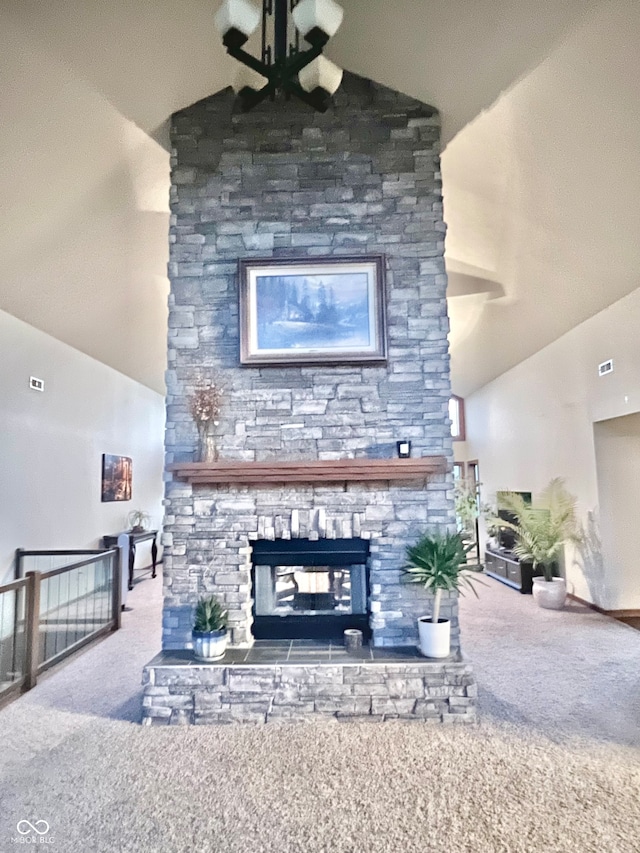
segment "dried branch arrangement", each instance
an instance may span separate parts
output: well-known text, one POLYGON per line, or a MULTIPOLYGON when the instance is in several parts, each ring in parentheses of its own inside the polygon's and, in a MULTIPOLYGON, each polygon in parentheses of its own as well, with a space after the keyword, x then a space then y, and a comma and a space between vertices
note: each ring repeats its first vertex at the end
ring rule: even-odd
POLYGON ((224 395, 224 386, 218 376, 215 375, 210 378, 201 382, 189 399, 189 411, 197 425, 216 423, 219 417, 222 406, 224 395))
POLYGON ((223 403, 225 387, 222 381, 216 373, 207 378, 199 381, 193 393, 188 399, 189 411, 194 420, 198 432, 199 444, 197 454, 198 461, 209 463, 217 461, 218 457, 214 427, 218 425, 218 420, 223 403))

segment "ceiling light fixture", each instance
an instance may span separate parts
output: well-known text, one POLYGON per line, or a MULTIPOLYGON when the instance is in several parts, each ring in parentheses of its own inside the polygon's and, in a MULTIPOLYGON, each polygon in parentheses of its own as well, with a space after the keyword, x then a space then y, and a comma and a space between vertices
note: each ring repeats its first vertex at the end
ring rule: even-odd
POLYGON ((344 9, 334 0, 262 0, 262 15, 251 0, 224 0, 215 17, 215 22, 228 53, 244 65, 239 71, 233 86, 239 97, 242 109, 247 111, 268 97, 274 98, 279 90, 287 96, 294 95, 320 112, 326 112, 332 95, 339 89, 343 71, 322 55, 323 48, 340 27, 344 9), (241 48, 259 27, 261 22, 262 26, 261 44, 262 48, 261 61, 241 48), (311 47, 304 50, 299 49, 301 35, 311 47), (288 33, 295 30, 295 40, 291 44, 288 33))

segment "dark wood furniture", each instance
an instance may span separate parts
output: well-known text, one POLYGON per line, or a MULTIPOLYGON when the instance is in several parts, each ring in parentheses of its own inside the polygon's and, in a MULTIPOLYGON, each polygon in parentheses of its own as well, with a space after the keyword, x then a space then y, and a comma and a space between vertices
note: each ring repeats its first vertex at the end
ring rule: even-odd
POLYGON ((118 547, 120 538, 125 534, 128 539, 128 590, 133 590, 134 568, 136 549, 136 545, 142 542, 152 540, 151 548, 152 568, 152 578, 156 578, 157 552, 157 530, 139 532, 125 531, 124 534, 107 535, 103 536, 103 546, 106 548, 118 547))
POLYGON ((533 572, 532 563, 520 562, 512 552, 486 549, 485 554, 485 573, 490 576, 516 589, 523 594, 532 594, 532 579, 534 575, 541 575, 540 571, 533 572))

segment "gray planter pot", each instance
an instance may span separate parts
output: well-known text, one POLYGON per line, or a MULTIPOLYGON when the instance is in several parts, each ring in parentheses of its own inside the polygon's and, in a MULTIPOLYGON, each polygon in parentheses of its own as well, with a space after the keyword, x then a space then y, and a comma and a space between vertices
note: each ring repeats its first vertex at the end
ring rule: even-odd
POLYGON ((223 657, 227 647, 228 641, 228 633, 226 629, 212 632, 201 632, 193 630, 192 634, 193 648, 196 659, 203 661, 210 661, 217 660, 223 657))

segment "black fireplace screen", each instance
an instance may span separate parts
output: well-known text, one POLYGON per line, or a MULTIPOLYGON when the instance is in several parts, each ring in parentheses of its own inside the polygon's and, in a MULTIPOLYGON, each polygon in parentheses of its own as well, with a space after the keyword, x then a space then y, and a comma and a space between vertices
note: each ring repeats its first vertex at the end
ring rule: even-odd
POLYGON ((341 638, 345 628, 359 628, 369 635, 367 603, 368 595, 367 571, 368 541, 359 539, 310 541, 299 540, 260 541, 253 543, 253 567, 254 635, 255 639, 276 638, 341 638))

